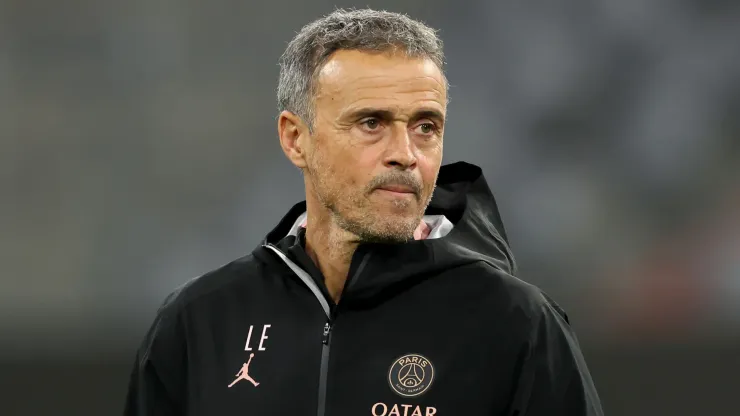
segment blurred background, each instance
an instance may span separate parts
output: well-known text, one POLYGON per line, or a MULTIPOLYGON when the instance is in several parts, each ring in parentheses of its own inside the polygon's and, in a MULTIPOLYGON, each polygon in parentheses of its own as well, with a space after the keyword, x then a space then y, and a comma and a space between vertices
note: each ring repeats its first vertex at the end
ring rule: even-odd
POLYGON ((740 415, 740 133, 740 3, 729 0, 551 0, 547 2, 499 2, 484 0, 290 1, 276 2, 215 0, 194 3, 163 0, 87 1, 0 0, 0 413, 4 415, 120 415, 134 353, 164 296, 181 283, 251 251, 290 207, 303 198, 301 177, 280 152, 276 134, 277 59, 300 26, 339 7, 366 6, 404 12, 439 29, 445 42, 452 98, 445 138, 445 162, 464 160, 481 166, 497 198, 520 269, 519 277, 547 290, 570 314, 608 415, 740 415))

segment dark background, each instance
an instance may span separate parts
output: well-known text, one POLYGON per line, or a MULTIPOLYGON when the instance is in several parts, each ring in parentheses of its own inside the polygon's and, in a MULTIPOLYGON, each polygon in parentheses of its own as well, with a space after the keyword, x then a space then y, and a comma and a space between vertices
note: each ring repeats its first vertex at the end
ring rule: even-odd
POLYGON ((740 75, 740 3, 727 0, 562 0, 513 2, 429 0, 363 1, 170 1, 166 0, 86 1, 0 0, 0 415, 120 415, 134 352, 164 295, 183 282, 249 252, 292 204, 304 198, 299 172, 286 161, 277 144, 275 91, 280 53, 299 27, 339 6, 370 6, 408 13, 439 29, 446 44, 452 98, 445 140, 445 162, 463 160, 481 165, 497 197, 521 271, 520 277, 545 289, 570 313, 608 415, 740 415, 740 75))

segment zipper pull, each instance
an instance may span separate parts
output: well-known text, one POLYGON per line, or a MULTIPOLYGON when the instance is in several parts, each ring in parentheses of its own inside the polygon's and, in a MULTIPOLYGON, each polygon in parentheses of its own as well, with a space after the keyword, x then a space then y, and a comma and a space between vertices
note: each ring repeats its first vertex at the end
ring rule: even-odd
POLYGON ((324 345, 328 345, 330 336, 331 326, 329 322, 327 322, 324 327, 323 329, 323 333, 322 342, 324 345))

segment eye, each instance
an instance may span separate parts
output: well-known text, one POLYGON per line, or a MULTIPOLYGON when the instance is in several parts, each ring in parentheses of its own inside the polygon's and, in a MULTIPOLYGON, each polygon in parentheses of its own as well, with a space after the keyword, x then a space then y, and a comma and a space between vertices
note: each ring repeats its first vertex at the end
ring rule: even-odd
POLYGON ((369 119, 365 120, 361 123, 365 128, 366 130, 371 131, 376 131, 381 125, 379 120, 374 118, 369 119))
POLYGON ((418 125, 414 128, 414 131, 418 134, 425 135, 429 135, 437 132, 437 128, 436 125, 430 122, 426 122, 428 123, 422 123, 418 125))

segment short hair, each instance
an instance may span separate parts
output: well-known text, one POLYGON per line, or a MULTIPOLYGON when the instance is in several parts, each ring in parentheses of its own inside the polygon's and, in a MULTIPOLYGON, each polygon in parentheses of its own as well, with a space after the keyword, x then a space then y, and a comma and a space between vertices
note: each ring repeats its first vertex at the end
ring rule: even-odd
POLYGON ((335 51, 342 50, 354 50, 376 52, 382 52, 398 50, 413 58, 426 58, 435 63, 444 75, 443 67, 444 63, 443 44, 435 30, 421 22, 399 13, 367 9, 353 10, 338 9, 332 13, 310 23, 302 28, 298 34, 290 41, 280 60, 280 73, 277 91, 278 111, 289 111, 297 115, 312 129, 314 118, 314 99, 317 92, 317 75, 335 51))

